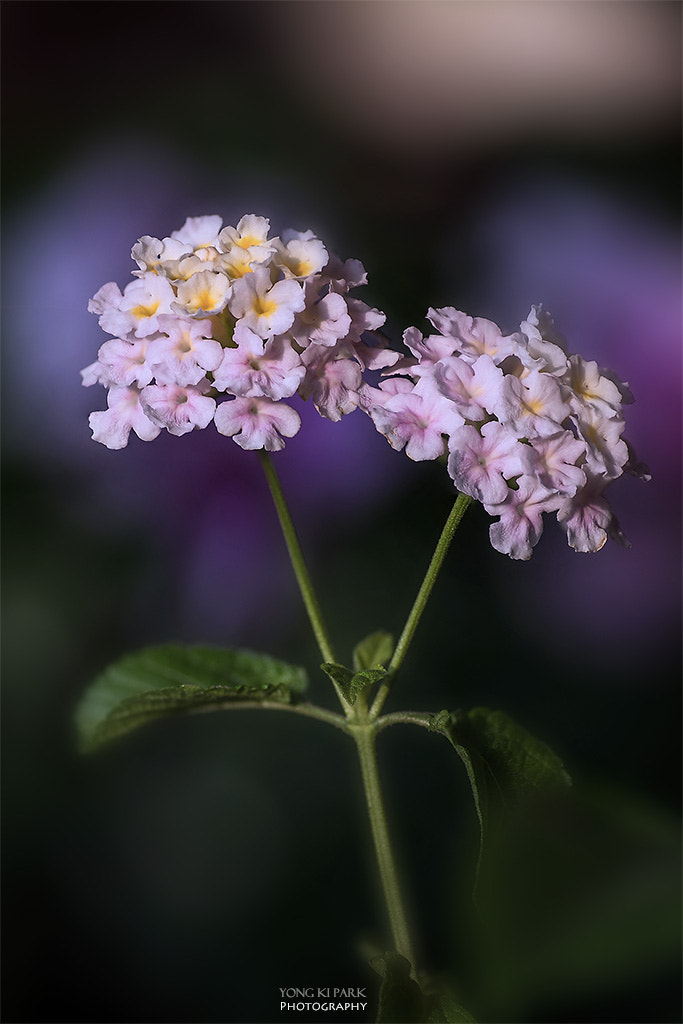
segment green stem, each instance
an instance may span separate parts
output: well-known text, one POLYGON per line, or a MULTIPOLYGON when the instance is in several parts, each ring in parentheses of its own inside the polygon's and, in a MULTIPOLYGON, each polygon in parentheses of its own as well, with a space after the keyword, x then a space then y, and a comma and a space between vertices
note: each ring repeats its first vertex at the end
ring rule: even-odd
POLYGON ((372 723, 351 726, 358 749, 365 795, 378 865, 392 932, 395 950, 411 963, 411 974, 415 975, 416 964, 412 950, 405 913, 403 907, 393 853, 390 840, 380 785, 375 749, 375 728, 372 723))
POLYGON ((201 713, 205 711, 214 711, 218 709, 231 710, 273 710, 289 712, 316 719, 335 726, 348 734, 351 730, 345 717, 309 703, 287 704, 276 701, 236 701, 227 701, 223 704, 214 704, 204 708, 200 707, 193 709, 193 713, 201 713))
POLYGON ((445 524, 423 581, 396 647, 388 669, 388 678, 379 689, 370 712, 370 718, 375 719, 382 709, 390 690, 391 684, 405 657, 454 535, 472 499, 468 496, 459 493, 445 524))
POLYGON ((384 715, 377 719, 376 724, 377 732, 389 726, 396 724, 412 724, 429 729, 431 721, 435 715, 428 713, 404 711, 384 715))
POLYGON ((321 612, 306 565, 290 512, 287 505, 279 478, 272 462, 266 451, 261 449, 259 455, 276 508, 292 564, 315 637, 324 662, 334 663, 335 659, 321 612))

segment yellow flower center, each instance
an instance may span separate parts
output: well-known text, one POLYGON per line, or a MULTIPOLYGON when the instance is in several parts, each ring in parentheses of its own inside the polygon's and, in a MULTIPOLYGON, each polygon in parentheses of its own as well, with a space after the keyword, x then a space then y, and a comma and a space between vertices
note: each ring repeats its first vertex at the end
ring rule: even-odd
POLYGON ((269 316, 275 312, 277 308, 277 302, 274 301, 263 296, 256 295, 254 299, 253 308, 258 315, 269 316))
POLYGON ((305 260, 303 261, 294 261, 290 263, 290 269, 293 275, 297 277, 303 277, 307 276, 312 272, 313 264, 311 260, 305 260))
POLYGON ((215 299, 208 288, 205 288, 195 296, 192 301, 192 305, 195 310, 209 310, 215 305, 215 299))
POLYGON ((243 249, 247 249, 253 245, 261 245, 263 241, 262 239, 256 236, 247 234, 248 235, 243 235, 237 240, 236 244, 243 249))
POLYGON ((131 309, 131 314, 140 319, 153 316, 156 312, 159 305, 159 300, 147 306, 140 304, 131 309))

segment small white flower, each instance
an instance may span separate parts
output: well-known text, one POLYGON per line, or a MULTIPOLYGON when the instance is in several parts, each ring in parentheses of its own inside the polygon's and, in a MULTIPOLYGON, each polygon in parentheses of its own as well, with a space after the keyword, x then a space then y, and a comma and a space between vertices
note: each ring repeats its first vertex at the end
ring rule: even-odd
POLYGON ((127 445, 131 430, 143 441, 153 440, 160 433, 161 427, 147 416, 140 403, 141 392, 135 387, 112 387, 107 394, 108 409, 104 411, 97 411, 90 414, 89 422, 94 440, 113 450, 121 449, 127 445))
MULTIPOLYGON (((603 494, 605 485, 598 477, 589 476, 584 487, 575 494, 567 498, 558 509, 557 518, 565 530, 569 545, 579 552, 586 553, 598 551, 604 546, 613 522, 613 516, 610 507, 603 494)), ((623 543, 629 546, 627 541, 621 538, 623 543)))
POLYGON ((131 251, 131 256, 141 270, 133 271, 133 276, 141 276, 147 272, 158 272, 161 264, 167 261, 177 260, 188 251, 188 245, 177 239, 167 238, 162 240, 144 234, 133 247, 131 251))
POLYGON ((172 303, 172 307, 175 312, 182 314, 197 315, 210 315, 220 313, 226 306, 229 299, 231 288, 230 282, 224 274, 206 270, 201 270, 191 275, 188 279, 181 282, 178 287, 177 301, 172 303))
POLYGON ((173 435, 182 436, 197 427, 201 429, 206 427, 213 418, 216 406, 215 400, 203 394, 209 384, 204 380, 194 387, 183 387, 175 385, 151 385, 143 389, 140 396, 140 401, 145 413, 150 419, 173 435))
POLYGON ((216 214, 197 217, 188 217, 181 229, 171 232, 171 238, 179 240, 192 250, 197 250, 210 246, 218 248, 218 238, 222 223, 222 218, 216 214))
POLYGON ((99 320, 100 325, 107 333, 120 337, 125 337, 132 333, 138 338, 146 337, 156 332, 158 328, 158 316, 171 312, 171 304, 175 297, 170 282, 154 273, 149 272, 127 285, 123 293, 116 294, 112 287, 105 295, 102 288, 92 300, 94 309, 95 303, 104 305, 99 320))
POLYGON ((232 281, 236 280, 251 272, 255 267, 268 258, 269 252, 258 247, 246 249, 235 246, 224 253, 219 253, 215 260, 214 267, 223 273, 232 281))
POLYGON ((336 422, 356 408, 359 403, 359 389, 362 384, 362 377, 359 365, 349 357, 350 353, 343 341, 332 348, 315 344, 310 345, 302 354, 302 361, 306 368, 306 375, 299 389, 299 394, 305 399, 311 399, 319 413, 326 418, 336 422))
POLYGON ((115 337, 101 345, 98 359, 81 371, 83 385, 102 384, 110 388, 108 410, 92 414, 96 438, 112 447, 124 447, 131 429, 148 438, 163 428, 176 435, 207 426, 215 410, 214 394, 223 391, 228 398, 216 416, 216 424, 245 448, 263 447, 276 451, 298 429, 299 419, 294 410, 276 404, 296 393, 313 401, 320 414, 336 421, 357 407, 364 368, 381 369, 394 365, 400 357, 379 338, 370 346, 362 335, 382 325, 385 314, 346 294, 350 288, 366 283, 366 273, 360 261, 331 259, 325 246, 312 232, 284 232, 282 238, 269 238, 270 222, 264 217, 246 213, 235 226, 223 227, 220 216, 188 217, 182 227, 162 239, 144 234, 130 253, 138 266, 123 293, 113 281, 101 287, 87 308, 98 315, 102 328, 115 337))
POLYGON ((302 348, 312 343, 328 346, 333 346, 348 334, 352 322, 345 299, 341 295, 331 292, 317 300, 317 287, 305 286, 306 305, 304 309, 298 314, 289 332, 291 336, 302 348))
POLYGON ((150 341, 147 354, 147 361, 151 368, 158 384, 177 384, 181 386, 196 385, 208 371, 214 371, 219 365, 223 356, 223 347, 211 337, 212 325, 210 320, 198 320, 188 317, 163 316, 159 318, 160 336, 150 341))
POLYGON ((453 403, 442 395, 431 378, 422 377, 410 392, 401 391, 388 398, 380 405, 373 407, 369 410, 375 425, 387 438, 392 447, 397 450, 405 449, 407 456, 416 461, 431 460, 445 454, 447 449, 446 437, 464 424, 464 418, 453 403))
POLYGON ((499 398, 491 408, 492 412, 519 437, 546 436, 557 433, 570 411, 565 401, 561 387, 556 377, 534 369, 522 379, 510 374, 506 375, 502 383, 499 398))
POLYGON ((404 332, 404 342, 413 354, 392 365, 390 374, 403 374, 373 388, 364 383, 359 390, 359 403, 394 447, 404 449, 414 458, 430 458, 441 453, 439 431, 448 439, 448 470, 458 490, 482 502, 489 514, 501 517, 490 528, 492 546, 513 558, 528 558, 542 532, 542 514, 557 510, 570 544, 580 551, 598 550, 608 534, 623 542, 623 536, 601 494, 605 487, 627 471, 648 480, 648 468, 638 463, 621 435, 624 427, 620 406, 633 398, 626 384, 577 355, 567 356, 564 339, 555 330, 550 315, 539 305, 533 306, 519 333, 506 336, 489 320, 471 317, 453 307, 428 310, 428 318, 439 333, 426 338, 413 326, 404 332), (442 401, 459 417, 450 425, 438 405, 428 406, 428 388, 437 388, 442 401))
POLYGON ((471 425, 462 426, 450 435, 448 471, 458 490, 485 504, 503 503, 508 495, 508 481, 520 476, 530 467, 531 453, 527 446, 518 441, 513 434, 497 421, 490 421, 481 427, 481 432, 471 425))
POLYGON ((292 438, 298 431, 302 422, 295 410, 283 403, 275 403, 265 398, 243 397, 222 403, 217 409, 215 415, 215 424, 219 433, 232 437, 239 446, 246 450, 264 449, 268 451, 281 450, 285 445, 284 437, 292 438))
POLYGON ((262 339, 248 328, 239 325, 234 331, 234 338, 238 343, 237 348, 228 348, 222 354, 222 361, 214 373, 214 386, 220 391, 228 391, 237 396, 267 397, 275 401, 291 396, 296 392, 305 374, 306 370, 298 354, 284 337, 279 336, 265 343, 262 339))
POLYGON ((99 350, 97 363, 87 369, 92 372, 87 374, 83 371, 83 385, 97 382, 124 387, 134 384, 141 388, 152 381, 153 371, 147 359, 149 338, 129 340, 113 339, 104 343, 99 350), (93 372, 96 376, 93 380, 93 372))
POLYGON ((465 420, 483 421, 498 404, 503 384, 503 372, 488 355, 481 355, 472 365, 459 356, 452 356, 441 360, 435 365, 433 377, 439 391, 453 402, 458 411, 465 420))
POLYGON ((274 252, 274 245, 268 240, 270 225, 269 219, 251 214, 247 214, 242 217, 236 227, 226 226, 219 234, 219 246, 223 252, 228 252, 235 247, 250 253, 258 251, 259 256, 274 252))
POLYGON ((280 241, 276 239, 273 260, 274 265, 282 269, 286 278, 304 279, 318 273, 325 265, 329 258, 327 250, 319 239, 310 239, 294 238, 285 245, 280 241))
POLYGON ((561 496, 551 493, 532 477, 521 477, 517 489, 509 489, 505 501, 499 504, 485 504, 486 511, 491 515, 500 517, 497 522, 490 526, 489 533, 491 544, 498 551, 515 559, 528 560, 543 531, 543 513, 557 510, 562 502, 561 496))
POLYGON ((573 409, 580 417, 587 406, 592 407, 603 415, 609 417, 616 417, 620 415, 622 402, 622 394, 616 383, 607 376, 601 375, 597 363, 593 361, 587 362, 577 355, 569 357, 567 373, 561 378, 567 389, 568 399, 573 409))
POLYGON ((592 474, 614 480, 621 475, 629 459, 628 446, 621 437, 625 424, 623 419, 615 417, 607 418, 594 408, 585 409, 580 418, 572 417, 576 425, 579 435, 586 443, 586 466, 592 474))
POLYGON ((466 361, 474 362, 482 355, 489 355, 496 364, 500 364, 508 356, 516 354, 521 339, 519 335, 503 336, 499 327, 491 321, 484 318, 473 318, 451 306, 441 309, 429 308, 427 318, 443 335, 454 340, 455 348, 466 361))
POLYGON ((526 371, 536 369, 559 376, 565 372, 568 362, 563 338, 553 328, 553 319, 540 305, 533 306, 527 318, 520 327, 524 341, 519 347, 517 354, 526 371))
POLYGON ((302 286, 294 281, 282 281, 272 284, 269 271, 265 268, 257 268, 251 273, 234 282, 229 303, 230 311, 242 325, 249 328, 264 339, 286 332, 292 325, 296 313, 301 311, 306 303, 302 286))

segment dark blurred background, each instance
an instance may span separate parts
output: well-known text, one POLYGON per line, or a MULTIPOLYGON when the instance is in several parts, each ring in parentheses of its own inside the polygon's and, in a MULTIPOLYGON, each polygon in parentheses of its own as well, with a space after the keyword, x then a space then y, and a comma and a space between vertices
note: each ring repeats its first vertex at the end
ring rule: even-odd
MULTIPOLYGON (((431 306, 452 305, 514 330, 535 301, 551 309, 572 350, 616 370, 635 392, 626 435, 652 470, 652 483, 619 480, 610 499, 633 548, 574 554, 552 520, 530 563, 514 563, 489 548, 485 512, 469 512, 451 552, 390 708, 501 707, 557 749, 576 781, 572 804, 546 808, 508 837, 482 942, 466 910, 477 829, 464 772, 446 743, 419 730, 393 729, 381 736, 380 761, 424 963, 455 978, 463 998, 480 1021, 678 1021, 678 814, 680 779, 680 4, 664 2, 32 3, 2 4, 4 87, 4 1019, 9 1022, 200 1022, 279 1021, 279 986, 375 984, 357 948, 363 939, 384 941, 353 750, 344 737, 317 723, 263 712, 197 716, 149 727, 90 760, 75 753, 71 713, 82 689, 107 662, 136 647, 174 640, 257 648, 309 667, 314 699, 330 701, 257 460, 211 429, 112 452, 90 441, 87 413, 104 405, 103 389, 82 389, 79 374, 104 339, 86 303, 103 282, 129 280, 131 246, 141 234, 167 235, 191 215, 220 213, 229 225, 247 211, 269 216, 274 230, 313 228, 340 256, 362 258, 370 276, 363 298, 385 310, 393 342, 431 306)), ((305 407, 303 429, 277 460, 341 659, 363 635, 381 627, 399 633, 453 496, 442 466, 415 464, 391 450, 360 411, 334 426, 305 407)))

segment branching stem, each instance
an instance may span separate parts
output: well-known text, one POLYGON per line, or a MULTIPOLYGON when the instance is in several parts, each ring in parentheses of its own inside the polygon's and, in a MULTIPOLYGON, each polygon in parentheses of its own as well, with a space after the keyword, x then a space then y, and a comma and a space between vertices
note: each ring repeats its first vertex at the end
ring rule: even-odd
MULTIPOLYGON (((431 715, 414 712, 400 712, 378 718, 392 682, 404 659, 453 537, 471 500, 468 496, 458 495, 441 535, 424 579, 398 642, 388 669, 389 675, 379 690, 369 711, 364 694, 359 695, 354 706, 347 701, 338 684, 334 684, 346 718, 312 705, 277 705, 274 701, 268 707, 295 712, 326 721, 353 735, 358 752, 370 824, 395 950, 410 962, 412 975, 416 977, 416 965, 408 930, 380 785, 375 749, 375 735, 384 727, 402 722, 428 728, 431 715)), ((313 631, 324 662, 336 663, 328 634, 278 476, 266 451, 259 454, 279 518, 292 564, 313 631)))

